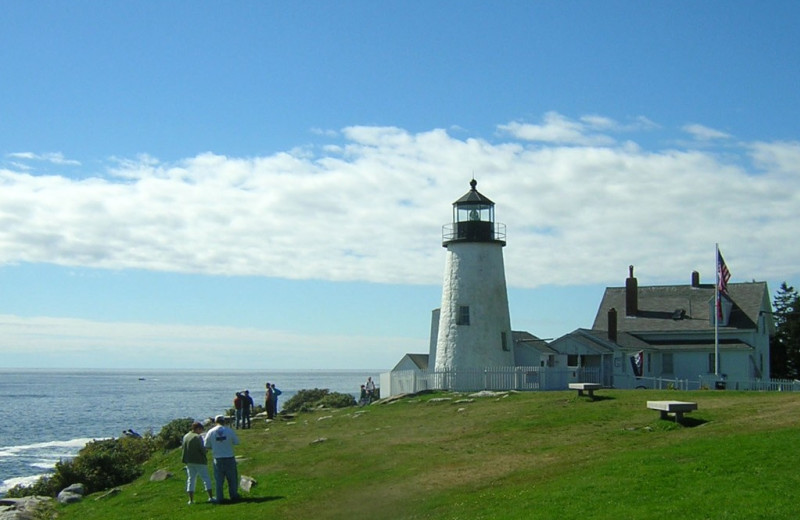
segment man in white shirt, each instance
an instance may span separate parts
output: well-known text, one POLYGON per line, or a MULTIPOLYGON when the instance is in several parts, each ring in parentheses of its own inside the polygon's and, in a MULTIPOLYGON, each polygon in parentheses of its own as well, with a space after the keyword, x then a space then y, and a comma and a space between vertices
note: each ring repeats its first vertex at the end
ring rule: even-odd
POLYGON ((214 474, 216 489, 216 499, 217 503, 221 502, 223 497, 223 484, 227 479, 230 499, 234 501, 239 499, 238 488, 238 473, 233 446, 239 444, 239 440, 234 430, 224 425, 225 419, 221 414, 215 417, 216 425, 207 432, 204 438, 205 447, 212 451, 213 457, 214 474))

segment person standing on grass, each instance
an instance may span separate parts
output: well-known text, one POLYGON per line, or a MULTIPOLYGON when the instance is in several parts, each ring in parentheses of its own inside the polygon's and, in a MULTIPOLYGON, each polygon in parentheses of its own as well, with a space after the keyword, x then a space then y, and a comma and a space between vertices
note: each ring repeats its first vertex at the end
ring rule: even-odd
POLYGON ((368 377, 368 378, 365 384, 365 388, 366 390, 368 403, 372 402, 374 398, 375 389, 375 385, 371 377, 368 377))
POLYGON ((266 382, 265 410, 266 410, 268 419, 274 419, 273 406, 273 401, 274 397, 272 393, 272 388, 269 382, 266 382))
POLYGON ((187 491, 189 498, 188 505, 194 504, 194 493, 198 477, 204 482, 209 502, 213 502, 214 500, 211 489, 211 481, 208 470, 207 465, 206 449, 202 435, 204 428, 202 424, 198 422, 194 422, 191 427, 191 431, 186 434, 182 440, 182 462, 186 464, 187 478, 187 491))
POLYGON ((272 413, 273 417, 277 415, 278 411, 278 397, 283 393, 278 389, 277 389, 274 383, 271 385, 272 399, 272 413))
POLYGON ((249 390, 245 390, 241 396, 242 400, 242 428, 249 429, 251 426, 251 411, 254 407, 254 402, 252 398, 249 393, 249 390))
POLYGON ((239 444, 239 440, 234 430, 224 425, 225 417, 218 414, 215 419, 216 425, 205 434, 205 446, 213 452, 214 475, 216 490, 216 503, 220 503, 223 499, 223 489, 224 483, 227 479, 230 500, 235 501, 239 499, 238 488, 238 473, 233 446, 239 444))
POLYGON ((235 413, 235 424, 236 430, 240 428, 242 424, 243 402, 243 397, 240 392, 236 392, 235 395, 234 401, 233 401, 235 413))

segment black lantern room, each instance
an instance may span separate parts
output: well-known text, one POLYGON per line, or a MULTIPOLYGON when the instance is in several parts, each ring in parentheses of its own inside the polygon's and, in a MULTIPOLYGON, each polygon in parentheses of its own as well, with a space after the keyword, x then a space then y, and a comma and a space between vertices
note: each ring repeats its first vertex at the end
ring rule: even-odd
POLYGON ((494 210, 495 203, 476 190, 477 182, 474 178, 470 183, 471 190, 453 203, 453 220, 452 224, 445 225, 443 231, 443 247, 454 242, 498 242, 505 246, 505 226, 494 222, 495 217, 494 210))

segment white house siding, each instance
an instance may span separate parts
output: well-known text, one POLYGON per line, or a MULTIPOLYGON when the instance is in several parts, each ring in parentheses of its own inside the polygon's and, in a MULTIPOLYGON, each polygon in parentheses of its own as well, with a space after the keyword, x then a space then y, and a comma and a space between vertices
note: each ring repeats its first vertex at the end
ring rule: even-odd
POLYGON ((513 338, 511 329, 502 250, 502 244, 494 242, 454 242, 447 245, 446 261, 435 360, 435 371, 470 370, 498 366, 514 366, 513 338), (469 306, 469 325, 457 325, 461 306, 469 306), (506 333, 506 351, 501 342, 502 333, 506 333))

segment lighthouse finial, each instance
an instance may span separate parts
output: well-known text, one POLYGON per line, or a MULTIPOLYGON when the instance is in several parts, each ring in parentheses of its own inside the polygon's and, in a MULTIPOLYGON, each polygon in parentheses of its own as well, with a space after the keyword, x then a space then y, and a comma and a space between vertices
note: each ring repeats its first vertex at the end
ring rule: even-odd
POLYGON ((471 189, 474 191, 476 190, 477 181, 473 178, 470 182, 471 189))

